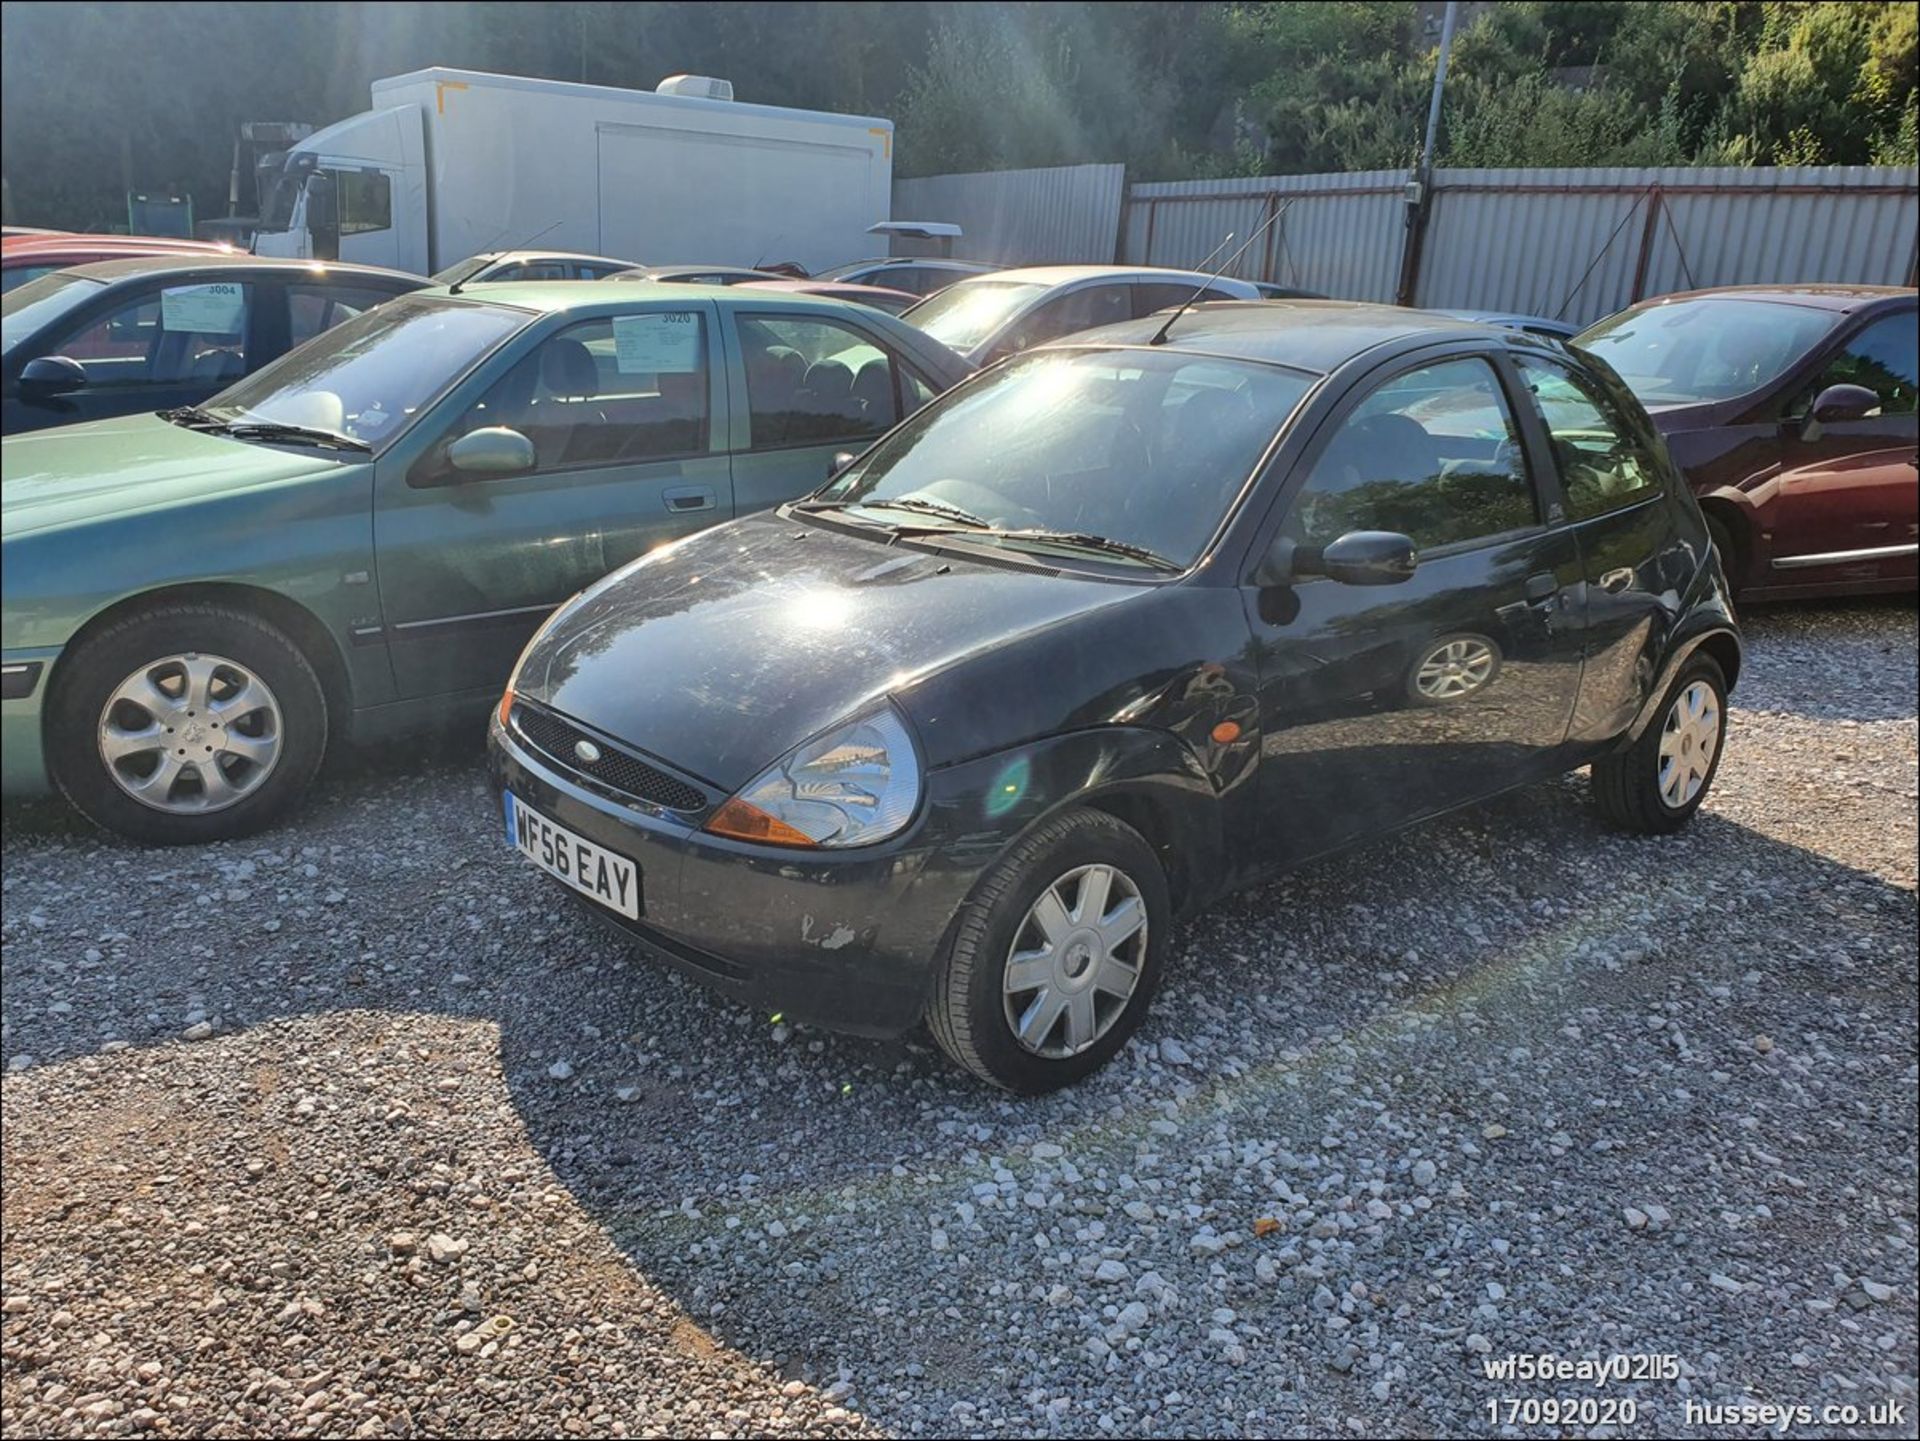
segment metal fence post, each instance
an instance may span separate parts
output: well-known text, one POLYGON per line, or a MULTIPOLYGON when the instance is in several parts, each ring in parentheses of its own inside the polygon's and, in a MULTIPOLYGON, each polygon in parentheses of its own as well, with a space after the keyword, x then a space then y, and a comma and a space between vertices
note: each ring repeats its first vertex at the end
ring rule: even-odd
POLYGON ((1653 182, 1647 191, 1647 211, 1629 299, 1629 303, 1637 303, 1645 296, 1653 246, 1657 238, 1656 226, 1664 200, 1660 182, 1653 182))

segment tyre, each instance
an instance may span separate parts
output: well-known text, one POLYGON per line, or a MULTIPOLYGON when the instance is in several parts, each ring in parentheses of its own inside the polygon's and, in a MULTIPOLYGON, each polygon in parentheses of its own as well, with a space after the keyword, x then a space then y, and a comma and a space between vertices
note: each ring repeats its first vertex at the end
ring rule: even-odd
POLYGON ((1103 812, 1077 808, 1048 821, 1023 838, 982 879, 959 912, 952 936, 937 969, 928 1020, 935 1040, 950 1058, 986 1081, 1020 1094, 1039 1094, 1074 1083, 1115 1055, 1138 1025, 1158 983, 1169 938, 1171 907, 1165 874, 1151 846, 1135 830, 1103 812))
POLYGON ((1417 706, 1443 706, 1460 702, 1484 689, 1498 676, 1503 659, 1500 644, 1484 634, 1463 632, 1441 636, 1428 645, 1409 668, 1403 686, 1406 698, 1417 706))
POLYGON ((1722 572, 1730 586, 1735 585, 1739 570, 1740 557, 1737 545, 1731 529, 1725 520, 1709 512, 1705 517, 1711 543, 1720 560, 1722 572))
POLYGON ((77 810, 105 829, 154 845, 197 843, 248 835, 270 824, 302 796, 324 752, 327 738, 326 701, 314 669, 297 645, 273 625, 243 611, 213 603, 167 604, 111 624, 62 660, 50 700, 46 734, 49 765, 56 784, 77 810))
POLYGON ((1695 656, 1681 672, 1662 701, 1659 717, 1631 747, 1592 764, 1592 789, 1599 810, 1612 824, 1647 835, 1669 833, 1686 824, 1704 801, 1721 760, 1726 726, 1726 687, 1722 670, 1709 656, 1695 656))

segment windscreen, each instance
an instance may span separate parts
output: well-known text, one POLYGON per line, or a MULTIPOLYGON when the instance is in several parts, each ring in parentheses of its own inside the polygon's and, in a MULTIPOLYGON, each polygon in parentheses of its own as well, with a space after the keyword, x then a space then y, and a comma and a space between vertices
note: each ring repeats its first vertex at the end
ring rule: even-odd
POLYGON ((401 296, 346 321, 215 397, 203 408, 226 421, 241 423, 267 422, 315 428, 363 441, 377 450, 386 447, 425 408, 489 352, 535 317, 524 311, 443 297, 401 296))
POLYGON ((54 271, 7 291, 0 301, 0 349, 10 356, 17 344, 38 333, 48 324, 84 304, 103 288, 103 282, 64 271, 54 271))
POLYGON ((1312 377, 1282 367, 1167 351, 1115 349, 1032 352, 965 385, 894 431, 821 492, 816 501, 840 503, 853 518, 888 524, 938 525, 951 518, 959 536, 991 540, 995 530, 1095 536, 1135 547, 1182 569, 1198 558, 1228 513, 1266 448, 1305 395, 1312 377))
POLYGON ((1048 287, 1038 283, 972 279, 950 286, 905 312, 902 318, 962 354, 972 351, 1048 287))
POLYGON ((1627 311, 1601 321, 1572 342, 1610 364, 1645 406, 1682 405, 1733 398, 1756 391, 1781 376, 1836 324, 1838 312, 1793 304, 1728 297, 1707 297, 1627 311))

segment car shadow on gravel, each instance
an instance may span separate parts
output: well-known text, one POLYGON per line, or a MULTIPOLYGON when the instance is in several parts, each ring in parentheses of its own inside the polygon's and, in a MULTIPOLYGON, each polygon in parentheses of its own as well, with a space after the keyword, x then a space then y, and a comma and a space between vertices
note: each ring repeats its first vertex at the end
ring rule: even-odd
MULTIPOLYGON (((1066 1094, 1021 1101, 966 1080, 920 1037, 883 1045, 787 1026, 630 957, 499 844, 492 798, 473 744, 456 739, 391 750, 328 775, 299 823, 248 841, 179 852, 140 851, 62 824, 8 816, 4 987, 5 1053, 51 1063, 117 1042, 168 1046, 199 1017, 220 1032, 326 1011, 432 1012, 491 1022, 512 1106, 540 1158, 627 1257, 722 1342, 812 1383, 857 1377, 852 1406, 900 1427, 958 1401, 1023 1416, 1036 1370, 1067 1378, 1080 1395, 1125 1388, 1118 1357, 1095 1360, 1077 1313, 1135 1298, 1090 1276, 1098 1256, 1165 1281, 1176 1347, 1202 1347, 1210 1308, 1224 1304, 1263 1327, 1296 1398, 1442 1431, 1459 1418, 1376 1406, 1301 1318, 1316 1281, 1255 1281, 1246 1250, 1255 1219, 1352 1215, 1355 1175, 1403 1176, 1412 1154, 1433 1155, 1477 1197, 1559 1195, 1544 1230, 1581 1263, 1595 1314, 1635 1314, 1635 1290, 1664 1266, 1692 1274, 1744 1242, 1698 1233, 1689 1254, 1595 1242, 1639 1173, 1683 1173, 1745 1144, 1732 1109, 1643 1080, 1692 1048, 1761 1091, 1777 1125, 1798 1123, 1797 1192, 1776 1199, 1777 1227, 1800 1226, 1807 1274, 1852 1266, 1827 1218, 1863 1214, 1855 1140, 1823 1115, 1851 1093, 1798 1090, 1781 1056, 1820 1055, 1862 1089, 1905 1064, 1859 1028, 1868 1014, 1912 1035, 1914 893, 1706 811, 1686 834, 1654 842, 1607 833, 1585 805, 1585 779, 1570 776, 1327 862, 1218 906, 1183 931, 1145 1029, 1112 1066, 1066 1094), (1280 1147, 1303 1206, 1280 1205, 1245 1149, 1280 1147), (110 924, 77 902, 105 892, 118 897, 110 924)), ((1442 1202, 1384 1222, 1394 1266, 1445 1252, 1488 1214, 1442 1202)), ((1219 1367, 1181 1385, 1191 1401, 1249 1383, 1219 1367)), ((1889 1116, 1885 1161, 1911 1166, 1911 1103, 1904 1126, 1889 1116)))
MULTIPOLYGON (((640 967, 609 976, 593 1010, 635 1018, 630 1042, 600 1051, 560 1086, 521 1044, 552 1027, 503 1013, 501 1043, 518 1109, 554 1172, 634 1261, 726 1343, 810 1380, 832 1380, 837 1365, 942 1386, 958 1399, 1012 1384, 992 1316, 1063 1281, 1098 1301, 1127 1302, 1046 1257, 1133 1246, 1120 1177, 1149 1169, 1164 1177, 1220 1164, 1215 1125, 1340 1163, 1348 1113, 1384 1102, 1443 1133, 1495 1093, 1512 1056, 1553 1053, 1576 1090, 1598 1097, 1632 1058, 1603 1043, 1583 1058, 1562 1028, 1596 1010, 1638 1031, 1677 986, 1698 992, 1763 967, 1775 988, 1763 1002, 1726 1001, 1710 1044, 1740 1045, 1840 1003, 1911 1010, 1914 894, 1707 814, 1689 836, 1660 843, 1612 836, 1578 808, 1585 782, 1543 785, 1432 829, 1323 863, 1213 909, 1184 932, 1144 1032, 1108 1070, 1064 1094, 1021 1101, 971 1083, 919 1039, 889 1047, 781 1027, 720 1002, 679 996, 676 983, 640 967), (1905 967, 1853 966, 1836 932, 1908 957, 1905 967)), ((1187 1213, 1187 1193, 1172 1197, 1175 1241, 1130 1263, 1203 1297, 1210 1257, 1187 1249, 1191 1232, 1245 1230, 1255 1214, 1187 1213)), ((1717 1144, 1696 1106, 1664 1100, 1643 1117, 1636 1164, 1717 1144)), ((1850 1158, 1840 1144, 1800 1165, 1837 1175, 1850 1158)), ((1637 1281, 1625 1270, 1593 1281, 1626 1297, 1637 1281)), ((1502 1169, 1490 1156, 1479 1185, 1499 1193, 1502 1169)), ((1412 1233, 1445 1247, 1438 1216, 1412 1233)), ((1515 1170, 1515 1195, 1540 1184, 1515 1170)))

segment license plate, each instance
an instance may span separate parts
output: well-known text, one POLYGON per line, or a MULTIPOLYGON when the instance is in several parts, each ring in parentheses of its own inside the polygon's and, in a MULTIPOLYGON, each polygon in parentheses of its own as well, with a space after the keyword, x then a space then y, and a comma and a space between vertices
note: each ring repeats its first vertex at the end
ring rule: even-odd
POLYGON ((545 817, 508 792, 503 792, 507 843, 545 871, 581 893, 623 915, 638 920, 640 915, 640 877, 638 863, 604 848, 545 817))

